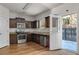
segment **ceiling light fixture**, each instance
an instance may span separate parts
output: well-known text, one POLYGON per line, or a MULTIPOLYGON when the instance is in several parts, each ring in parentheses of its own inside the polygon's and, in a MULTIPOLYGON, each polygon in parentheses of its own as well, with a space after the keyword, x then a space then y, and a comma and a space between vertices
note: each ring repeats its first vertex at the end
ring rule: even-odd
POLYGON ((32 3, 26 3, 24 7, 23 6, 23 10, 28 8, 31 4, 32 3))

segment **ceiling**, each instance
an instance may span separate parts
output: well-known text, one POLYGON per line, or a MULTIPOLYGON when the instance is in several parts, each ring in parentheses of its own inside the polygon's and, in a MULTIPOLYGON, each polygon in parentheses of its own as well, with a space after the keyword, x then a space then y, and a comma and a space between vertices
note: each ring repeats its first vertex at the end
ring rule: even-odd
POLYGON ((37 15, 45 11, 49 10, 58 6, 62 4, 63 3, 0 3, 2 5, 6 7, 10 10, 18 13, 24 13, 28 15, 33 16, 37 15))

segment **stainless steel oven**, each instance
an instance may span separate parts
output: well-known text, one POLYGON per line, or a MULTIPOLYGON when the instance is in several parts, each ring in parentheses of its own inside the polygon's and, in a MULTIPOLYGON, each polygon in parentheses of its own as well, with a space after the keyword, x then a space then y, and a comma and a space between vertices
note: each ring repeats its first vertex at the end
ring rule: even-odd
POLYGON ((18 43, 26 43, 27 41, 27 35, 24 33, 19 33, 17 36, 18 43))

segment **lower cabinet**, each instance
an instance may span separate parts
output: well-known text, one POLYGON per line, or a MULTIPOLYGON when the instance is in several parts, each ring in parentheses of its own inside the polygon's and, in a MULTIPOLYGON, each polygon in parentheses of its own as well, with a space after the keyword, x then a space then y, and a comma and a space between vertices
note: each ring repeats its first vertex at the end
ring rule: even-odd
POLYGON ((40 45, 44 46, 45 47, 49 47, 49 37, 46 35, 41 35, 40 38, 40 45))
POLYGON ((35 34, 31 34, 32 41, 35 42, 36 40, 36 36, 35 38, 36 35, 35 34))
POLYGON ((28 34, 27 35, 27 42, 33 41, 32 40, 32 34, 30 33, 28 34))
MULTIPOLYGON (((38 34, 28 33, 27 36, 27 42, 28 42, 32 41, 38 43, 36 44, 40 44, 40 45, 45 47, 49 47, 49 36, 47 35, 42 35, 38 34)), ((13 33, 15 34, 10 34, 10 44, 17 44, 17 34, 13 33)))
POLYGON ((46 35, 34 34, 32 34, 32 41, 37 43, 41 45, 41 46, 48 47, 49 47, 49 37, 50 36, 46 35))
POLYGON ((15 33, 11 34, 10 35, 10 44, 17 44, 17 34, 15 33))
POLYGON ((38 44, 39 43, 40 45, 40 34, 37 34, 36 40, 38 44))

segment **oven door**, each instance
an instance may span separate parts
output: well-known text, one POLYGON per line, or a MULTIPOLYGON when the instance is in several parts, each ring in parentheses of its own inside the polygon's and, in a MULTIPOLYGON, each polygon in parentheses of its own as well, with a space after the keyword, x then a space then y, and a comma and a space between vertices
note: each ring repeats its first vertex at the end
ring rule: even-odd
POLYGON ((25 34, 19 34, 17 35, 18 43, 26 43, 27 39, 27 35, 25 34))

